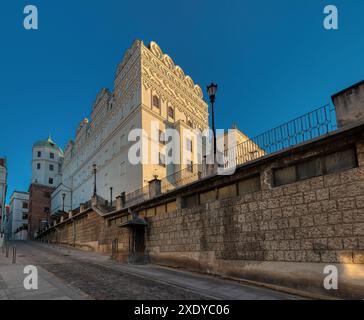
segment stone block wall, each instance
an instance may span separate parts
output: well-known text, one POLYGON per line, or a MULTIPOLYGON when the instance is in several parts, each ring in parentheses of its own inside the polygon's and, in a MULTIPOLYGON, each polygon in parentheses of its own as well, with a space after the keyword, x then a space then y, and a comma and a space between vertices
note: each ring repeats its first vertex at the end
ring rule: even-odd
MULTIPOLYGON (((165 195, 137 205, 132 209, 147 220, 146 237, 146 254, 154 263, 221 275, 225 275, 261 281, 290 268, 297 271, 297 266, 337 264, 364 267, 364 135, 358 130, 351 134, 336 134, 275 155, 260 159, 238 169, 234 175, 217 177, 198 182, 165 195), (355 165, 350 169, 337 167, 335 172, 276 186, 274 170, 324 157, 329 157, 349 148, 355 152, 355 165), (254 269, 263 269, 259 275, 254 274, 254 269)), ((131 218, 125 209, 105 219, 92 209, 85 213, 80 213, 74 222, 69 219, 47 231, 42 237, 50 241, 111 254, 112 240, 118 240, 118 260, 128 261, 131 232, 128 228, 120 228, 120 224, 131 218)), ((315 271, 318 277, 315 285, 322 286, 321 274, 315 271)), ((304 279, 312 277, 309 273, 304 279)))

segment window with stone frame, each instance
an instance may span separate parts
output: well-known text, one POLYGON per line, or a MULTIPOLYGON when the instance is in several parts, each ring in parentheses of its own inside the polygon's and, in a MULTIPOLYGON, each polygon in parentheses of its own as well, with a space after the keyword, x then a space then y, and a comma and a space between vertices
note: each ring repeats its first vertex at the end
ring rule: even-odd
POLYGON ((193 143, 191 139, 187 138, 186 139, 186 147, 187 151, 192 152, 193 152, 193 143))
POLYGON ((164 144, 166 144, 165 137, 165 133, 161 130, 159 130, 159 143, 164 144))
POLYGON ((159 96, 153 95, 152 102, 153 107, 155 107, 159 109, 160 107, 160 98, 158 97, 159 96))
POLYGON ((175 118, 174 111, 173 107, 169 106, 171 107, 168 107, 168 117, 172 119, 174 119, 175 118))
POLYGON ((159 153, 159 165, 163 167, 166 167, 166 162, 165 155, 163 153, 159 153))
POLYGON ((193 162, 190 160, 188 160, 187 163, 187 169, 188 171, 193 173, 194 169, 193 166, 193 162))

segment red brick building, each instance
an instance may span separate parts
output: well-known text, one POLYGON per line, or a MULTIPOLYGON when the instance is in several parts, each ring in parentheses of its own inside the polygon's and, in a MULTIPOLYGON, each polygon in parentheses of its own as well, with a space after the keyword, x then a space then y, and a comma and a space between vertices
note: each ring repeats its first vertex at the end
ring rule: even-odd
POLYGON ((29 191, 30 197, 29 204, 28 227, 28 239, 30 240, 34 239, 34 238, 41 228, 45 227, 50 221, 51 194, 54 190, 54 188, 34 183, 30 185, 29 191))

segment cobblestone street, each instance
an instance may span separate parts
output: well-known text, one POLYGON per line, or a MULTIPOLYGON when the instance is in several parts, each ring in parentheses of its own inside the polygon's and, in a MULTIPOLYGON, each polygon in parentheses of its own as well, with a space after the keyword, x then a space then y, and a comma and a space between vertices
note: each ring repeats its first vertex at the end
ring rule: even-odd
MULTIPOLYGON (((95 299, 99 300, 108 299, 112 300, 117 299, 157 300, 170 299, 193 300, 216 299, 293 299, 297 297, 265 289, 244 285, 234 282, 207 276, 150 265, 143 266, 123 265, 112 261, 106 256, 97 253, 80 251, 72 248, 61 247, 33 242, 12 242, 10 246, 17 246, 17 265, 9 265, 10 258, 5 259, 4 254, 0 254, 0 267, 6 262, 9 266, 17 267, 30 264, 37 266, 39 270, 39 276, 50 273, 54 278, 53 284, 58 287, 63 286, 74 294, 57 294, 68 299, 95 299)), ((16 291, 7 290, 6 285, 9 281, 5 272, 0 268, 0 275, 3 279, 3 284, 0 288, 3 292, 0 299, 17 299, 16 293, 21 294, 22 299, 45 299, 58 297, 54 290, 54 297, 34 294, 30 296, 22 293, 20 288, 16 291)), ((43 290, 40 283, 39 290, 43 290)))

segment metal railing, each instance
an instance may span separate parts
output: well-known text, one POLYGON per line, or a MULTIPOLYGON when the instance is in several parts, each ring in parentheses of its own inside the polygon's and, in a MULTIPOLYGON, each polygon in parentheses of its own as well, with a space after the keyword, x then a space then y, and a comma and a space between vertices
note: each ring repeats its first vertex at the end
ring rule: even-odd
POLYGON ((116 209, 116 205, 114 201, 110 202, 112 201, 107 200, 102 197, 98 195, 96 195, 96 205, 102 210, 108 212, 114 211, 116 209))
POLYGON ((336 116, 334 107, 330 105, 326 105, 306 114, 279 126, 242 143, 225 151, 224 155, 225 161, 225 167, 235 166, 250 161, 255 160, 263 156, 277 152, 314 139, 329 133, 337 129, 336 122, 336 116))
POLYGON ((129 206, 134 205, 147 200, 150 198, 149 189, 149 185, 148 185, 141 188, 130 193, 126 194, 125 200, 126 206, 129 206))
POLYGON ((173 173, 161 179, 161 193, 163 194, 181 186, 192 183, 200 179, 202 175, 202 165, 198 164, 192 164, 194 165, 189 165, 185 168, 179 171, 173 173))

